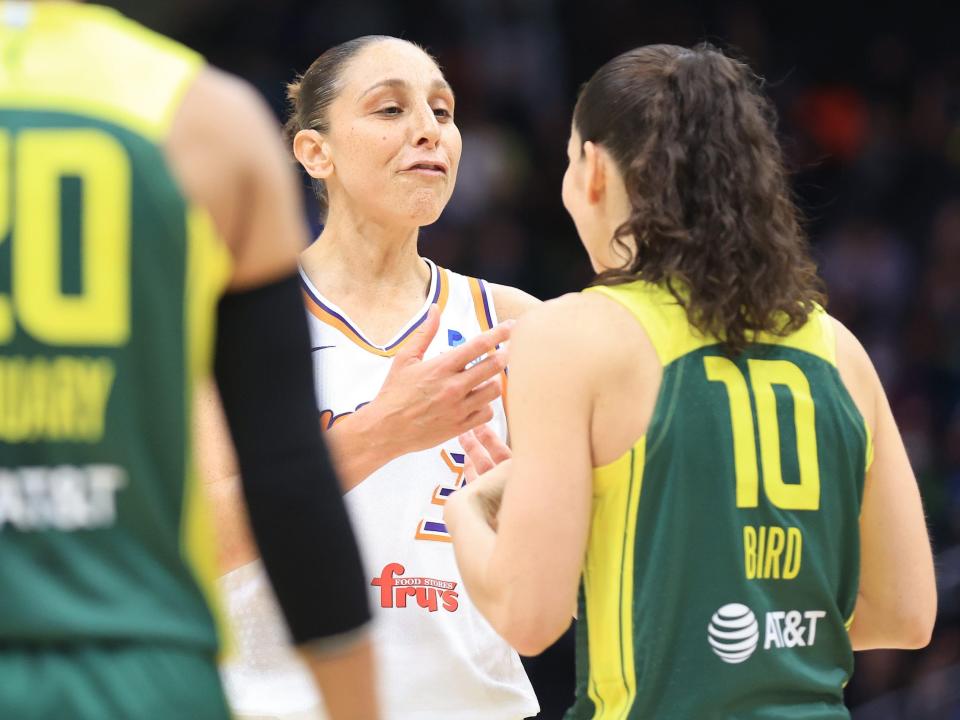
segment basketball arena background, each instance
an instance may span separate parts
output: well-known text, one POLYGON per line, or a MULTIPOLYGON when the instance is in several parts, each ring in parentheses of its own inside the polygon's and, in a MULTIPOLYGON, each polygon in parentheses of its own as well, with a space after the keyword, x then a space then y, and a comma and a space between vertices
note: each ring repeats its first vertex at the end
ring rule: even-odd
MULTIPOLYGON (((605 60, 633 46, 663 42, 689 45, 705 39, 738 52, 763 76, 779 110, 781 134, 830 300, 829 309, 863 341, 881 374, 920 483, 938 562, 940 609, 933 641, 924 652, 861 652, 846 696, 857 720, 960 718, 960 36, 960 12, 943 4, 905 3, 639 2, 628 0, 345 0, 336 3, 313 0, 119 0, 109 5, 202 51, 210 61, 253 82, 281 116, 284 110, 284 84, 329 46, 366 33, 392 34, 421 43, 438 58, 457 95, 457 120, 465 145, 455 194, 440 221, 422 232, 421 252, 444 266, 525 289, 544 299, 581 288, 590 276, 589 265, 559 199, 566 143, 576 90, 605 60)), ((569 635, 544 655, 527 663, 547 718, 559 718, 573 695, 573 648, 569 635)))

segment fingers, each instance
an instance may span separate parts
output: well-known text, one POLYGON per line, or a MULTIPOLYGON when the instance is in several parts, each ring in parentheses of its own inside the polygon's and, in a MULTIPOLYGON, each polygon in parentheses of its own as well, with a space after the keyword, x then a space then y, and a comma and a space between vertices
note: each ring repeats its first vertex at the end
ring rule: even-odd
POLYGON ((498 325, 494 328, 472 338, 468 341, 443 355, 444 361, 458 370, 462 370, 470 362, 483 355, 490 352, 498 345, 508 340, 515 322, 510 320, 498 325))
POLYGON ((478 426, 486 423, 493 419, 494 415, 493 409, 488 402, 479 409, 469 414, 461 424, 458 433, 465 433, 478 426))
POLYGON ((474 431, 468 431, 459 436, 459 441, 471 464, 476 475, 481 475, 494 467, 495 463, 486 449, 483 445, 477 438, 474 431))
POLYGON ((468 393, 464 399, 464 407, 468 415, 480 409, 484 406, 489 404, 501 395, 501 385, 498 379, 494 378, 486 381, 476 387, 468 393))
POLYGON ((495 377, 507 366, 507 350, 501 349, 490 354, 483 360, 458 374, 458 382, 464 392, 468 392, 485 382, 495 377))
POLYGON ((464 464, 464 479, 467 484, 474 482, 479 476, 473 463, 469 455, 467 455, 464 464))
POLYGON ((440 311, 436 304, 431 304, 427 312, 427 316, 410 338, 398 351, 393 362, 404 364, 414 360, 422 360, 426 351, 436 334, 439 327, 440 311))
POLYGON ((495 464, 498 464, 512 457, 512 452, 510 448, 489 426, 484 424, 479 426, 474 429, 473 434, 476 440, 481 443, 495 464))

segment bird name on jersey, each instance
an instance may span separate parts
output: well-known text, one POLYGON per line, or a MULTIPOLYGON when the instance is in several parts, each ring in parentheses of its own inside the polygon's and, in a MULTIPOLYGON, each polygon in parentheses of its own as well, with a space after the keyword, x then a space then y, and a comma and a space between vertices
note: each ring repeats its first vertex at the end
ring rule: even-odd
POLYGON ((408 608, 408 599, 414 600, 418 606, 432 613, 437 612, 441 605, 446 612, 456 612, 459 607, 458 593, 456 591, 457 582, 425 577, 404 577, 406 569, 401 563, 389 563, 383 568, 381 575, 372 579, 371 585, 380 588, 380 607, 385 609, 408 608))
POLYGON ((745 576, 747 580, 762 579, 776 579, 791 580, 796 578, 800 571, 802 558, 803 538, 801 531, 797 527, 763 526, 749 526, 743 526, 744 566, 745 576))
POLYGON ((58 530, 62 531, 89 530, 108 527, 114 524, 116 517, 116 493, 127 484, 127 474, 120 466, 104 464, 92 464, 83 466, 72 466, 0 468, 0 532, 10 528, 20 531, 58 530))
POLYGON ((48 357, 0 356, 0 441, 12 443, 39 441, 97 442, 103 437, 107 406, 116 375, 112 360, 102 357, 64 356, 48 357))

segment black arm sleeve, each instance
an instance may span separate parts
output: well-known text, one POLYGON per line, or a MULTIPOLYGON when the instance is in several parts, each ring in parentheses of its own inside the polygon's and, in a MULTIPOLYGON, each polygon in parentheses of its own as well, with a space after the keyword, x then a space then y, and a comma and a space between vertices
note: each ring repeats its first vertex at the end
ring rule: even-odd
POLYGON ((251 290, 228 294, 219 302, 215 373, 229 427, 235 444, 251 523, 268 574, 297 644, 349 632, 364 624, 370 617, 359 553, 344 506, 339 485, 320 436, 319 416, 316 408, 308 332, 298 277, 294 276, 251 290))

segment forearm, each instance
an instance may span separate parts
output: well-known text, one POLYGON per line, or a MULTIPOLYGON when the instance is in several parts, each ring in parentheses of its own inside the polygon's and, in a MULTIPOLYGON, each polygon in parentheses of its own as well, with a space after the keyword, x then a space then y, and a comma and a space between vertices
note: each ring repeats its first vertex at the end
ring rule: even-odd
POLYGON ((502 605, 504 600, 502 593, 503 586, 490 577, 490 569, 497 538, 493 529, 489 526, 483 506, 468 491, 460 491, 450 496, 445 507, 444 521, 453 539, 454 552, 461 576, 474 604, 496 630, 503 613, 502 605))
POLYGON ((346 646, 334 649, 299 647, 300 654, 321 690, 328 716, 333 720, 374 720, 379 717, 372 647, 368 634, 364 632, 362 637, 354 639, 346 646))
POLYGON ((338 420, 334 426, 325 432, 324 438, 336 465, 342 492, 346 493, 364 480, 371 474, 407 451, 397 441, 398 435, 390 430, 389 424, 379 413, 374 401, 357 411, 338 420))
POLYGON ((212 507, 217 538, 218 558, 220 573, 225 574, 256 559, 259 554, 251 534, 239 476, 235 475, 208 482, 204 486, 212 507))

